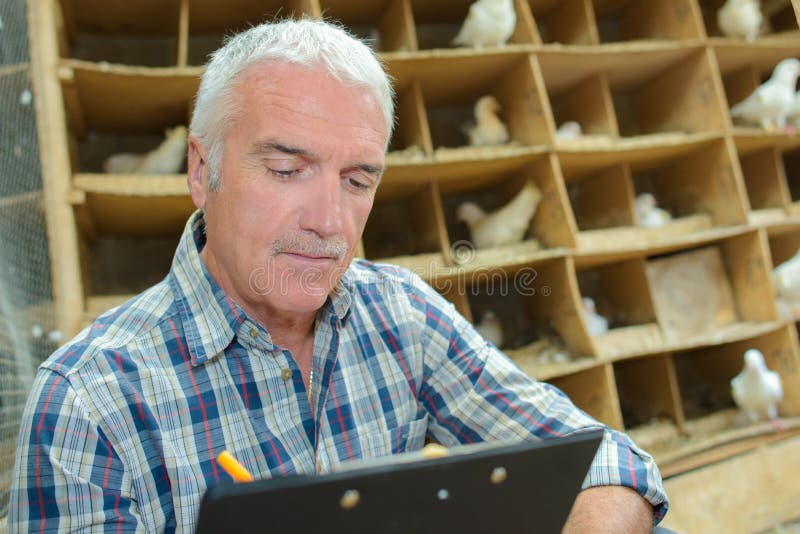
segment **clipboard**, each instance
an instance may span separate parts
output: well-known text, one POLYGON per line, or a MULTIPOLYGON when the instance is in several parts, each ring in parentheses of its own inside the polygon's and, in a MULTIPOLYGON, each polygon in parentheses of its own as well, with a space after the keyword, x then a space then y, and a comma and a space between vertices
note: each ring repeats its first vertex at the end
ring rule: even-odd
POLYGON ((450 449, 447 457, 423 460, 420 453, 412 453, 363 462, 354 462, 341 471, 320 475, 264 479, 246 483, 220 485, 207 490, 200 504, 197 534, 226 533, 236 534, 302 532, 349 533, 472 533, 561 532, 602 438, 603 430, 597 429, 561 438, 507 445, 465 445, 450 449))

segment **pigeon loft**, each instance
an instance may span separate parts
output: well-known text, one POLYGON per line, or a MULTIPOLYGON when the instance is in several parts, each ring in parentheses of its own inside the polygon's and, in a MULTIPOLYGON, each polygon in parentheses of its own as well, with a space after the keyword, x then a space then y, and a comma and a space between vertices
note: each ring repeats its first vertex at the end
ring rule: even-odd
POLYGON ((587 232, 609 228, 632 227, 637 224, 634 203, 635 192, 633 188, 629 164, 614 164, 593 174, 573 177, 565 174, 570 205, 574 214, 579 233, 578 240, 586 242, 587 232))
POLYGON ((401 264, 419 273, 429 272, 439 266, 443 266, 449 249, 449 244, 446 232, 438 187, 435 181, 414 189, 410 189, 401 195, 382 195, 375 202, 363 234, 362 241, 366 258, 401 264))
POLYGON ((613 369, 610 364, 603 364, 548 379, 547 381, 560 389, 569 396, 577 406, 596 419, 614 428, 623 428, 623 420, 617 395, 613 369))
POLYGON ((695 348, 614 362, 614 373, 624 427, 635 442, 660 458, 669 460, 664 475, 673 476, 714 460, 728 444, 741 443, 749 437, 774 431, 767 421, 749 422, 737 408, 731 395, 730 380, 743 369, 745 351, 754 347, 763 353, 767 367, 780 373, 785 396, 778 406, 779 416, 791 422, 798 416, 798 358, 795 327, 791 325, 777 325, 764 328, 753 337, 716 344, 701 344, 695 348))
POLYGON ((181 44, 186 43, 178 63, 179 67, 185 64, 199 66, 207 62, 210 54, 221 46, 226 36, 247 29, 250 25, 269 20, 293 17, 298 18, 304 14, 320 16, 320 4, 315 0, 234 0, 227 3, 224 7, 214 0, 181 0, 181 24, 180 28, 182 37, 181 44))
MULTIPOLYGON (((325 17, 338 20, 377 51, 389 71, 397 94, 396 123, 383 178, 357 254, 371 260, 389 260, 415 271, 445 296, 468 320, 479 321, 484 310, 495 309, 509 334, 507 352, 527 373, 560 386, 589 413, 649 444, 664 473, 674 474, 755 448, 773 438, 766 425, 737 429, 726 382, 741 369, 741 351, 752 344, 766 353, 768 364, 784 371, 790 393, 781 406, 782 416, 797 417, 797 327, 791 316, 779 315, 769 270, 800 248, 800 136, 731 124, 728 108, 754 90, 782 58, 798 56, 800 3, 762 2, 772 29, 754 42, 718 37, 715 15, 723 0, 514 0, 517 27, 506 46, 477 48, 451 46, 472 0, 232 0, 223 6, 213 0, 30 0, 32 88, 25 70, 0 67, 0 76, 15 83, 8 105, 17 105, 24 88, 31 87, 39 116, 45 208, 52 247, 52 279, 56 328, 71 336, 97 315, 165 276, 184 222, 194 208, 181 172, 159 176, 101 172, 105 158, 119 152, 144 152, 156 146, 167 128, 188 122, 204 61, 227 34, 274 17, 325 17), (470 199, 489 212, 507 203, 531 179, 543 195, 522 243, 476 250, 462 247, 470 232, 454 216, 459 203, 470 199), (506 145, 471 147, 464 132, 478 98, 494 95, 511 137, 506 145), (674 218, 661 228, 639 228, 635 199, 646 192, 674 218), (591 295, 612 324, 606 335, 590 336, 580 296, 591 295), (569 120, 580 123, 583 135, 575 139, 556 138, 557 128, 569 120), (505 295, 490 291, 498 273, 513 283, 505 295), (514 280, 535 294, 512 292, 514 280), (699 385, 691 381, 695 366, 703 377, 699 385), (561 346, 571 357, 551 359, 561 346), (777 346, 782 357, 768 355, 777 346)), ((686 524, 687 507, 675 506, 665 525, 678 531, 763 530, 773 525, 732 513, 702 511, 686 524)), ((795 515, 800 492, 768 500, 783 506, 774 517, 795 515)), ((15 206, 38 206, 38 196, 23 193, 15 206)))
POLYGON ((199 84, 196 72, 181 74, 174 72, 166 74, 139 67, 131 67, 70 61, 64 63, 58 73, 64 100, 70 138, 70 158, 72 171, 93 173, 102 172, 102 163, 108 156, 123 151, 146 151, 158 145, 164 138, 166 128, 188 124, 190 104, 199 84))
MULTIPOLYGON (((717 49, 717 59, 725 98, 729 109, 744 100, 764 82, 770 78, 774 68, 781 60, 797 56, 797 46, 787 44, 780 41, 770 41, 755 50, 742 44, 734 43, 720 44, 717 49)), ((752 142, 762 140, 771 132, 766 132, 757 125, 747 124, 741 124, 737 123, 732 124, 738 137, 746 133, 755 138, 752 142)), ((737 138, 737 147, 747 142, 737 138)), ((779 143, 787 141, 779 138, 775 140, 779 143)))
POLYGON ((235 0, 221 7, 211 0, 173 0, 165 3, 157 0, 145 0, 130 2, 116 0, 106 1, 60 0, 54 3, 56 20, 59 30, 59 51, 61 56, 80 60, 152 67, 168 67, 205 64, 209 54, 220 46, 226 33, 244 29, 250 24, 279 17, 297 16, 303 13, 319 15, 319 4, 314 0, 235 0))
POLYGON ((390 144, 388 156, 391 162, 396 160, 399 164, 433 156, 433 146, 422 91, 418 81, 408 81, 405 86, 397 89, 396 110, 396 126, 390 144))
POLYGON ((699 11, 695 2, 691 0, 655 0, 644 2, 632 0, 592 0, 600 43, 646 40, 688 40, 701 38, 704 32, 699 11))
MULTIPOLYGON (((499 52, 470 56, 440 57, 412 59, 389 59, 388 70, 394 76, 401 95, 413 89, 413 84, 418 82, 422 95, 415 100, 423 102, 433 147, 437 149, 464 147, 463 152, 450 157, 492 157, 514 147, 544 146, 551 141, 545 115, 544 95, 537 66, 526 53, 499 52), (509 145, 469 147, 469 139, 465 133, 470 123, 475 124, 474 108, 477 101, 486 94, 494 96, 500 107, 498 115, 507 126, 510 138, 509 145)), ((399 119, 411 119, 419 129, 424 126, 414 113, 415 108, 408 106, 412 114, 407 111, 399 119)), ((437 153, 440 160, 447 155, 437 153)), ((397 127, 405 128, 401 123, 397 127)))
POLYGON ((482 270, 467 277, 467 289, 472 317, 477 320, 488 310, 493 311, 503 328, 505 344, 502 348, 522 368, 534 376, 548 376, 558 369, 570 369, 576 365, 582 366, 592 359, 592 346, 587 332, 578 312, 579 297, 571 260, 564 258, 531 263, 517 268, 482 270), (561 356, 552 356, 556 352, 562 352, 561 356))
POLYGON ((742 427, 751 425, 737 409, 731 394, 730 380, 742 370, 744 363, 743 355, 746 350, 753 348, 760 350, 763 354, 768 368, 780 374, 785 397, 777 406, 780 417, 793 418, 800 415, 800 378, 798 371, 797 334, 795 326, 787 325, 767 332, 750 339, 699 348, 674 354, 674 363, 681 399, 681 407, 685 421, 683 430, 693 445, 712 439, 722 442, 726 433, 741 432, 742 427))
MULTIPOLYGON (((440 3, 423 0, 405 0, 410 4, 413 15, 415 32, 419 50, 446 49, 453 47, 452 41, 458 33, 468 13, 473 0, 448 0, 440 3)), ((538 37, 532 21, 532 16, 525 0, 514 0, 514 6, 516 17, 516 25, 507 45, 530 44, 538 42, 538 37)))
POLYGON ((762 296, 771 294, 771 273, 766 255, 767 244, 763 235, 756 232, 748 232, 704 247, 648 259, 646 271, 656 316, 666 342, 672 344, 693 340, 714 339, 722 340, 737 335, 758 323, 773 321, 777 318, 774 303, 762 296))
POLYGON ((594 17, 594 12, 591 0, 528 0, 540 40, 546 44, 589 45, 595 45, 600 42, 594 17))
POLYGON ((581 296, 590 298, 594 301, 597 312, 608 320, 610 328, 607 332, 592 336, 595 353, 604 358, 615 359, 659 350, 663 345, 663 340, 656 318, 645 269, 644 258, 636 258, 577 271, 577 279, 581 296))
POLYGON ((786 218, 791 200, 782 158, 781 150, 776 147, 768 147, 759 149, 749 150, 743 148, 738 150, 739 160, 751 210, 748 217, 750 223, 756 225, 779 223, 786 218))
POLYGON ((85 270, 84 286, 92 297, 102 300, 115 296, 136 294, 159 282, 168 273, 178 241, 174 236, 160 237, 139 237, 112 235, 103 235, 85 243, 87 263, 85 270))
POLYGON ((179 2, 164 3, 158 0, 146 0, 135 2, 109 1, 89 1, 61 0, 57 15, 61 20, 63 31, 60 35, 59 47, 61 56, 93 62, 103 62, 154 67, 168 67, 178 64, 179 32, 181 12, 179 2))
MULTIPOLYGON (((442 202, 450 244, 472 242, 469 226, 457 219, 457 209, 465 202, 476 202, 486 213, 493 213, 509 203, 529 181, 541 192, 541 197, 521 243, 475 249, 472 261, 480 265, 494 265, 501 257, 506 262, 518 263, 541 249, 573 246, 573 233, 569 230, 573 225, 563 188, 558 177, 554 159, 546 155, 540 155, 531 160, 524 159, 505 170, 495 165, 472 165, 454 179, 444 176, 439 178, 442 195, 442 202)), ((507 216, 515 218, 525 215, 512 212, 507 216)), ((459 262, 459 258, 454 258, 453 262, 459 262)))
POLYGON ((676 133, 693 133, 701 131, 722 131, 727 123, 723 103, 710 58, 707 50, 678 49, 661 52, 645 53, 636 55, 643 63, 639 70, 619 69, 619 60, 626 61, 624 53, 615 57, 607 71, 620 135, 624 137, 653 134, 676 133))
POLYGON ((379 1, 369 0, 320 0, 319 5, 321 11, 326 18, 339 21, 355 35, 370 45, 375 51, 384 53, 416 51, 418 47, 411 3, 407 0, 383 0, 379 1))
POLYGON ((684 426, 684 417, 673 357, 669 354, 662 353, 614 362, 613 369, 623 423, 625 429, 638 445, 650 450, 678 437, 684 426))
MULTIPOLYGON (((768 238, 771 263, 773 270, 796 255, 800 249, 800 231, 790 226, 784 226, 784 227, 773 229, 768 238)), ((778 295, 776 287, 775 297, 779 315, 782 318, 786 318, 794 320, 800 320, 800 301, 786 296, 778 295)))
POLYGON ((610 155, 604 151, 567 153, 562 160, 562 167, 569 194, 570 203, 578 228, 578 248, 588 254, 602 255, 612 250, 641 248, 643 244, 653 247, 725 226, 744 223, 746 212, 735 168, 731 162, 734 155, 724 141, 710 138, 671 145, 670 149, 638 148, 610 155), (635 208, 637 196, 648 193, 654 197, 657 207, 667 211, 672 218, 659 226, 643 227, 635 208), (591 160, 596 160, 596 166, 586 165, 591 160))
POLYGON ((666 210, 677 220, 692 217, 705 219, 708 226, 726 226, 744 223, 746 219, 745 210, 739 189, 739 181, 731 163, 734 156, 727 144, 721 141, 712 141, 707 144, 681 155, 663 160, 655 159, 631 165, 631 176, 635 195, 649 193, 653 195, 658 206, 666 210))
POLYGON ((582 134, 575 139, 564 139, 556 137, 555 130, 553 135, 557 144, 575 144, 584 139, 587 143, 596 142, 618 136, 618 129, 610 89, 606 75, 601 72, 587 75, 577 80, 573 80, 571 76, 548 75, 545 79, 556 129, 565 123, 571 121, 577 122, 581 126, 582 134))
MULTIPOLYGON (((764 2, 762 6, 762 13, 765 19, 761 32, 757 40, 761 40, 795 34, 798 30, 798 22, 791 2, 764 2)), ((726 0, 698 0, 707 35, 716 43, 733 42, 741 41, 741 39, 727 37, 722 34, 717 23, 717 11, 724 4, 726 0)))
POLYGON ((686 47, 665 47, 657 49, 647 49, 626 53, 617 49, 591 51, 591 61, 586 61, 586 52, 568 49, 555 51, 545 50, 538 54, 545 85, 550 93, 557 121, 575 120, 587 122, 587 132, 596 134, 627 137, 654 135, 673 135, 725 130, 727 120, 719 85, 715 80, 714 67, 706 50, 686 47), (585 110, 576 109, 582 104, 590 106, 585 110))

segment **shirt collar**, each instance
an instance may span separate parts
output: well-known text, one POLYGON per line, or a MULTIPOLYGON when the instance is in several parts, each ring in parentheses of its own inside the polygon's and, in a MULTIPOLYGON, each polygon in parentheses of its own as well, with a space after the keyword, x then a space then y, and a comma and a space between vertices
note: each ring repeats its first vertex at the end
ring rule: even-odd
MULTIPOLYGON (((204 216, 202 210, 197 210, 188 220, 175 253, 170 273, 172 287, 183 316, 184 334, 193 365, 202 364, 229 346, 242 324, 249 318, 244 310, 227 295, 208 271, 200 255, 206 241, 204 216)), ((342 322, 347 321, 352 305, 353 277, 350 266, 333 290, 322 309, 321 314, 333 314, 342 322)))

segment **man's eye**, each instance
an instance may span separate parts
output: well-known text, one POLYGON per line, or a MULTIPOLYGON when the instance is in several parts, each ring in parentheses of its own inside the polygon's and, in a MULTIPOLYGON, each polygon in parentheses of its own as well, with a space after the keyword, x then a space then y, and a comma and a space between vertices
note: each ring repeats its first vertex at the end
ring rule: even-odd
POLYGON ((289 178, 296 174, 298 171, 297 169, 283 170, 268 168, 269 173, 279 178, 289 178))
POLYGON ((362 190, 366 190, 370 188, 371 184, 365 181, 352 178, 348 178, 349 184, 356 189, 362 190))

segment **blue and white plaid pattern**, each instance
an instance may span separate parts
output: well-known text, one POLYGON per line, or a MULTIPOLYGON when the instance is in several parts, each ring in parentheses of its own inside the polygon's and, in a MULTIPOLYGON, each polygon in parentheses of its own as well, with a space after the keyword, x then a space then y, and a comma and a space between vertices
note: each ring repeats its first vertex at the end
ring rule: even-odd
MULTIPOLYGON (((168 276, 158 285, 104 315, 41 365, 23 418, 9 510, 9 531, 193 532, 199 503, 205 489, 231 479, 215 462, 216 454, 228 448, 257 478, 328 471, 349 459, 374 457, 422 448, 427 436, 445 445, 492 440, 546 439, 601 425, 579 410, 555 387, 529 379, 492 345, 485 342, 452 306, 419 278, 399 268, 356 260, 318 316, 314 360, 315 378, 309 400, 299 369, 288 352, 272 344, 269 333, 229 299, 206 271, 198 252, 205 243, 203 217, 199 211, 188 222, 168 276)), ((635 447, 624 435, 608 430, 584 485, 625 485, 635 489, 655 506, 660 520, 668 506, 657 467, 649 455, 635 447)))

